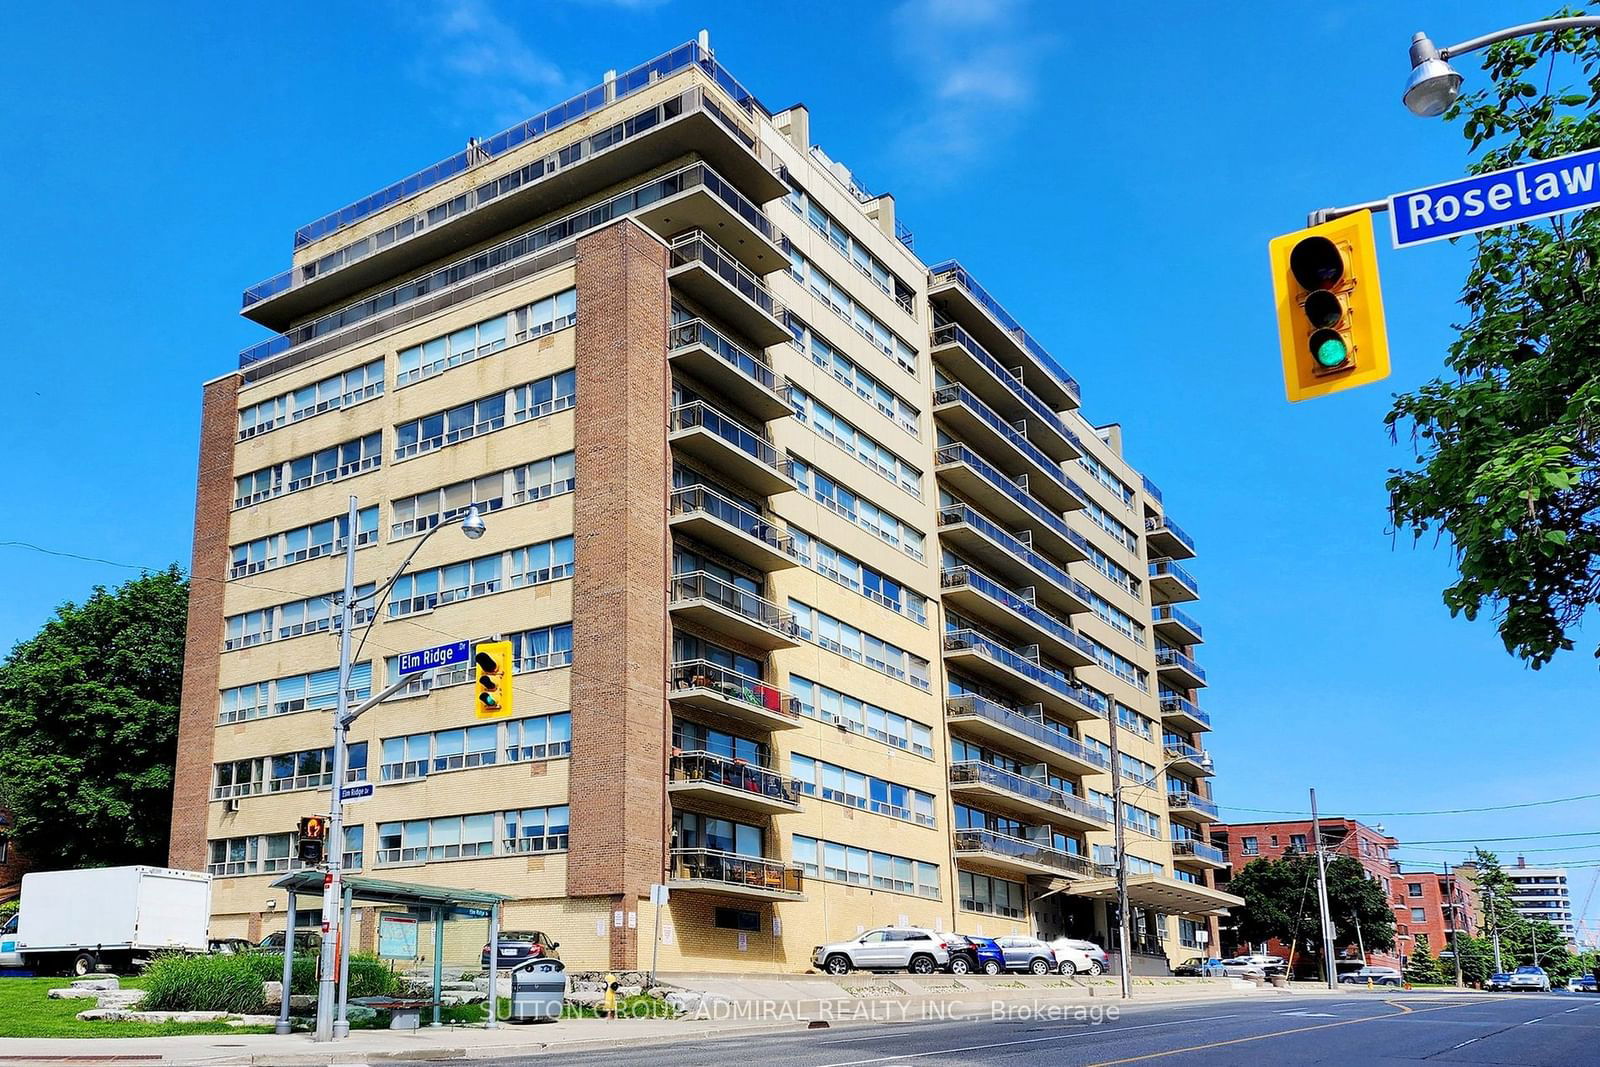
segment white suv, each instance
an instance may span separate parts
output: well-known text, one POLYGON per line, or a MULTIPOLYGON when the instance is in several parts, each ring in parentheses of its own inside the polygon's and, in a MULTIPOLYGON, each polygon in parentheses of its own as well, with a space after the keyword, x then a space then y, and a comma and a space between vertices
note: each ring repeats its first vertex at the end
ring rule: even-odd
POLYGON ((813 950, 812 964, 828 974, 843 975, 854 969, 881 971, 906 970, 916 974, 931 974, 944 968, 949 963, 950 943, 944 934, 924 928, 894 927, 869 930, 850 941, 818 946, 813 950))

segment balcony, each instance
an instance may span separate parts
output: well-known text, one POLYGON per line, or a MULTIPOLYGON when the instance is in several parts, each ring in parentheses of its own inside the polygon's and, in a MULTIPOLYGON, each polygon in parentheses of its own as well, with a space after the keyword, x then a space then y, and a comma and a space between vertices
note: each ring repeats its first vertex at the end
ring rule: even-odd
POLYGON ((936 453, 936 473, 940 481, 974 504, 1007 525, 1030 531, 1033 546, 1060 560, 1070 561, 1088 558, 1088 544, 1083 535, 1069 529, 1064 519, 1029 494, 1028 488, 1005 475, 965 445, 953 444, 939 448, 936 453))
POLYGON ((1086 499, 1082 491, 1064 472, 1060 463, 1052 459, 964 386, 951 384, 934 391, 934 414, 963 441, 975 447, 1009 478, 1026 478, 1030 492, 1047 506, 1059 512, 1085 507, 1086 499))
POLYGON ((704 232, 696 230, 676 237, 671 244, 668 277, 672 284, 706 310, 761 348, 792 340, 792 336, 783 322, 782 311, 758 276, 729 254, 704 232))
POLYGON ((1022 383, 1017 371, 1005 367, 958 325, 939 322, 931 334, 933 360, 948 376, 965 384, 1004 418, 1014 423, 1021 422, 1026 436, 1053 459, 1063 462, 1081 457, 1083 453, 1079 438, 1056 413, 1022 383))
POLYGON ((668 608, 675 616, 737 639, 751 646, 767 650, 794 648, 800 644, 793 615, 767 600, 706 572, 697 571, 672 576, 669 586, 668 608))
POLYGON ((1222 850, 1202 841, 1194 839, 1174 839, 1171 843, 1173 860, 1176 864, 1213 870, 1225 869, 1228 865, 1227 856, 1222 850))
POLYGON ((675 798, 681 796, 766 814, 778 814, 800 810, 801 794, 799 781, 773 770, 704 751, 674 753, 669 760, 667 791, 675 798))
POLYGON ((674 490, 669 505, 669 525, 672 530, 683 533, 736 559, 750 563, 766 572, 798 566, 801 562, 795 551, 792 538, 783 532, 771 516, 755 512, 704 485, 696 485, 674 490))
POLYGON ((1042 717, 1036 718, 978 696, 967 695, 946 698, 946 725, 997 750, 1028 759, 1037 760, 1078 775, 1108 773, 1110 764, 1104 756, 1063 732, 1046 724, 1042 717))
POLYGON ((974 761, 953 762, 949 769, 949 788, 955 798, 975 798, 1054 826, 1065 826, 1088 831, 1103 831, 1111 826, 1111 819, 1104 810, 1078 797, 1039 781, 1006 771, 990 764, 974 761))
POLYGON ((1175 559, 1193 559, 1197 553, 1195 543, 1190 536, 1168 518, 1163 515, 1145 519, 1146 537, 1151 556, 1163 556, 1175 559))
POLYGON ((765 354, 753 354, 738 346, 699 318, 673 325, 669 332, 669 360, 673 365, 726 396, 729 400, 764 422, 793 414, 786 396, 787 388, 768 363, 765 354))
POLYGON ((1160 697, 1160 709, 1164 723, 1170 724, 1181 731, 1191 733, 1211 730, 1211 720, 1208 714, 1191 701, 1175 694, 1162 693, 1160 697))
POLYGON ((963 326, 991 353, 999 353, 1002 363, 1014 363, 1022 369, 1021 380, 1047 404, 1058 410, 1070 410, 1079 407, 1080 390, 1077 382, 1057 365, 1047 351, 956 261, 950 260, 931 267, 929 274, 929 300, 946 318, 963 326))
POLYGON ((1169 686, 1186 690, 1192 690, 1206 686, 1206 678, 1204 670, 1188 656, 1173 648, 1157 648, 1156 657, 1158 678, 1169 686))
POLYGON ((1016 875, 1055 878, 1085 879, 1094 877, 1096 873, 1093 863, 1085 857, 1064 852, 1029 841, 985 830, 961 830, 954 831, 954 855, 959 860, 969 860, 1016 875))
POLYGON ((1170 604, 1164 604, 1152 607, 1152 617, 1155 630, 1159 636, 1175 645, 1192 646, 1203 642, 1202 628, 1195 620, 1180 609, 1170 604))
POLYGON ((1214 776, 1214 765, 1209 753, 1180 739, 1168 737, 1163 740, 1164 757, 1170 767, 1195 776, 1214 776))
POLYGON ((987 571, 1023 589, 1032 588, 1035 600, 1049 605, 1060 613, 1070 614, 1092 610, 1091 593, 1083 583, 1067 574, 1066 570, 1033 550, 1022 538, 1003 528, 969 505, 959 505, 939 511, 938 528, 941 539, 969 558, 983 565, 987 571))
POLYGON ((672 702, 765 730, 798 729, 802 724, 797 700, 787 693, 758 679, 746 676, 706 660, 689 660, 673 664, 668 681, 668 697, 672 702))
POLYGON ((1093 645, 1069 626, 987 576, 969 567, 957 567, 941 572, 941 591, 944 601, 971 617, 1019 638, 1025 644, 1037 644, 1041 651, 1068 667, 1090 666, 1096 662, 1093 645))
POLYGON ((1219 809, 1214 802, 1196 793, 1186 790, 1169 791, 1167 796, 1169 815, 1178 818, 1185 818, 1201 822, 1217 821, 1219 817, 1219 809))
POLYGON ((672 409, 669 421, 669 443, 698 460, 708 469, 725 476, 766 496, 795 489, 788 471, 788 462, 764 435, 734 420, 703 401, 695 401, 672 409))
POLYGON ((673 890, 704 891, 747 898, 781 901, 804 901, 803 872, 799 866, 776 860, 716 850, 687 848, 671 850, 667 885, 673 890))
POLYGON ((1199 598, 1198 586, 1193 577, 1175 562, 1169 559, 1160 559, 1149 563, 1149 584, 1153 603, 1161 604, 1193 601, 1199 598))
POLYGON ((943 637, 943 655, 947 664, 957 666, 1019 695, 1023 702, 1040 704, 1047 710, 1064 719, 1075 721, 1106 717, 1106 701, 1102 695, 1049 671, 1033 660, 971 630, 949 631, 943 637))

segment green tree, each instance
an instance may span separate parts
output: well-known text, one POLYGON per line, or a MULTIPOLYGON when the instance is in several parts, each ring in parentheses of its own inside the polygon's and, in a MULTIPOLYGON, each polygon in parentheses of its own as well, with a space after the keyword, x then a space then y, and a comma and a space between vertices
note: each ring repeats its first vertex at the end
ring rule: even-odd
MULTIPOLYGON (((1457 938, 1461 959, 1462 977, 1464 982, 1469 985, 1484 983, 1490 974, 1494 973, 1494 963, 1492 946, 1488 938, 1458 934, 1457 938)), ((1453 980, 1453 963, 1451 969, 1453 980)))
POLYGON ((1412 952, 1407 961, 1404 976, 1407 981, 1419 984, 1438 984, 1444 980, 1439 961, 1432 955, 1428 934, 1417 934, 1412 952))
MULTIPOLYGON (((1239 938, 1252 943, 1273 939, 1296 946, 1299 953, 1321 957, 1321 939, 1316 886, 1317 866, 1314 856, 1294 855, 1275 860, 1258 859, 1245 866, 1229 883, 1229 892, 1244 898, 1244 906, 1234 911, 1239 938)), ((1327 862, 1329 906, 1334 923, 1336 945, 1364 944, 1368 950, 1391 950, 1395 944, 1393 913, 1381 885, 1368 878, 1357 860, 1339 855, 1327 862)))
POLYGON ((187 607, 187 581, 175 567, 128 581, 113 592, 97 586, 83 605, 65 603, 33 638, 17 644, 0 667, 0 805, 12 811, 16 844, 39 869, 166 862, 187 607))
MULTIPOLYGON (((1416 537, 1447 535, 1456 556, 1457 580, 1442 593, 1449 611, 1474 619, 1487 607, 1498 616, 1498 631, 1507 649, 1537 668, 1574 644, 1567 633, 1600 598, 1600 347, 1600 212, 1590 210, 1568 221, 1519 225, 1481 233, 1460 299, 1467 316, 1445 359, 1451 374, 1397 397, 1386 421, 1394 437, 1408 425, 1415 466, 1390 471, 1392 521, 1416 537)), ((1459 124, 1475 155, 1467 170, 1478 173, 1600 146, 1600 39, 1588 31, 1568 31, 1502 43, 1486 50, 1487 86, 1462 96, 1444 117, 1459 124), (1582 79, 1579 87, 1553 87, 1557 75, 1582 79)))

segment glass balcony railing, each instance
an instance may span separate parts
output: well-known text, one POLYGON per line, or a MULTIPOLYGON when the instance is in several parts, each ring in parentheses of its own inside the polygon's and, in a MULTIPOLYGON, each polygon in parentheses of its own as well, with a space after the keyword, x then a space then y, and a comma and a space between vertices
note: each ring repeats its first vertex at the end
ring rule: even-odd
POLYGON ((1181 714, 1195 721, 1203 724, 1209 729, 1211 722, 1210 716, 1196 704, 1186 698, 1165 692, 1160 695, 1160 709, 1165 714, 1181 714))
POLYGON ((1082 489, 1062 471, 1061 465, 1052 460, 1020 432, 1010 425, 964 386, 952 385, 937 389, 934 394, 934 404, 959 403, 1016 448, 1054 482, 1081 501, 1087 499, 1082 489))
POLYGON ((945 570, 941 575, 941 589, 966 587, 971 588, 1000 603, 1035 626, 1094 660, 1095 646, 1086 638, 1070 628, 1067 624, 1043 611, 994 580, 970 567, 958 567, 945 570))
POLYGON ((671 267, 677 267, 699 262, 728 285, 771 317, 778 318, 781 311, 763 282, 745 266, 726 252, 704 232, 697 230, 676 237, 671 244, 671 267))
POLYGON ((1110 816, 1103 808, 1093 805, 1079 797, 1049 785, 980 761, 961 761, 950 764, 949 781, 951 785, 984 784, 1043 805, 1069 811, 1082 818, 1100 822, 1110 823, 1110 816))
POLYGON ((1149 563, 1149 575, 1153 578, 1163 576, 1172 577, 1196 595, 1199 595, 1198 585, 1194 578, 1183 568, 1170 559, 1163 559, 1149 563))
POLYGON ((937 324, 932 334, 932 344, 935 348, 945 344, 958 344, 978 363, 988 370, 1038 419, 1059 435, 1081 450, 1081 442, 1076 433, 1065 425, 1058 414, 1052 410, 1018 378, 958 325, 953 323, 937 324))
POLYGON ((1168 736, 1163 739, 1164 757, 1170 761, 1184 760, 1192 764, 1209 766, 1212 758, 1203 750, 1181 739, 1168 736))
POLYGON ((930 284, 952 281, 965 291, 992 315, 1000 326, 1016 339, 1020 345, 1037 359, 1042 369, 1067 393, 1076 398, 1081 398, 1081 390, 1075 379, 1061 368, 1054 359, 965 269, 957 260, 948 260, 930 268, 930 284))
POLYGON ((1182 626, 1197 638, 1203 637, 1203 629, 1192 616, 1172 605, 1159 605, 1152 608, 1152 620, 1157 622, 1169 620, 1182 626))
POLYGON ((764 388, 775 393, 780 389, 777 376, 767 362, 765 355, 754 355, 730 341, 699 318, 672 325, 670 332, 670 351, 675 352, 699 346, 713 353, 735 370, 764 388))
POLYGON ((1076 759, 1109 770, 1109 760, 1102 754, 1085 746, 1078 740, 1035 719, 983 697, 965 695, 946 699, 946 715, 976 716, 1028 737, 1035 742, 1058 750, 1076 759))
POLYGON ((1165 666, 1175 667, 1184 670, 1203 683, 1205 679, 1205 671, 1191 658, 1175 649, 1167 648, 1158 648, 1156 654, 1156 660, 1158 667, 1165 666))
POLYGON ((747 676, 707 660, 689 660, 674 663, 671 668, 669 683, 671 691, 708 690, 730 701, 746 703, 775 714, 798 720, 800 714, 798 701, 788 693, 759 679, 747 676))
POLYGON ((695 571, 674 575, 671 580, 669 600, 674 601, 706 601, 767 628, 797 639, 798 631, 793 615, 757 594, 749 592, 707 572, 695 571))
POLYGON ((671 515, 705 514, 717 519, 774 550, 794 558, 800 558, 794 547, 793 539, 781 531, 773 518, 752 511, 704 485, 695 485, 675 490, 670 498, 669 511, 671 515))
POLYGON ((702 401, 694 401, 673 409, 670 414, 669 430, 674 431, 702 428, 764 465, 775 470, 784 471, 787 465, 771 442, 702 401))
POLYGON ((803 870, 798 866, 763 857, 703 848, 677 848, 670 851, 671 879, 679 881, 721 883, 742 889, 787 894, 803 893, 803 870))
POLYGON ((1081 581, 1068 575, 1064 569, 1036 552, 1002 527, 968 505, 940 509, 938 522, 940 527, 967 524, 1063 589, 1071 592, 1086 603, 1092 603, 1090 591, 1081 581))
POLYGON ((1171 843, 1172 853, 1175 859, 1190 858, 1218 864, 1223 864, 1227 862, 1226 854, 1220 849, 1207 843, 1193 839, 1174 839, 1171 843))
POLYGON ((953 444, 938 448, 935 462, 940 465, 958 463, 968 466, 1038 522, 1065 540, 1081 547, 1087 547, 1082 536, 1071 530, 1061 518, 1053 513, 1003 473, 995 468, 965 445, 953 444))
POLYGON ((1218 806, 1212 801, 1194 792, 1186 790, 1173 790, 1168 793, 1168 801, 1169 809, 1189 810, 1216 818, 1219 813, 1218 806))
POLYGON ((1141 475, 1143 489, 1148 496, 1158 504, 1162 502, 1162 493, 1158 486, 1147 476, 1141 475))
POLYGON ((988 854, 1032 863, 1056 869, 1066 874, 1092 878, 1097 874, 1094 864, 1086 857, 1071 854, 1026 840, 996 833, 988 830, 959 829, 954 832, 955 852, 988 854))
POLYGON ((997 663, 1021 674, 1033 682, 1101 717, 1107 716, 1106 697, 1050 671, 1033 661, 975 631, 969 630, 946 631, 943 640, 943 648, 947 651, 976 650, 997 663))
POLYGON ((1164 516, 1159 518, 1147 518, 1144 526, 1148 532, 1163 531, 1193 552, 1197 551, 1196 543, 1185 531, 1164 516))
POLYGON ((798 806, 801 799, 800 781, 769 768, 754 766, 743 760, 729 758, 705 751, 674 753, 670 758, 669 779, 670 783, 696 783, 714 785, 750 793, 774 802, 798 806))

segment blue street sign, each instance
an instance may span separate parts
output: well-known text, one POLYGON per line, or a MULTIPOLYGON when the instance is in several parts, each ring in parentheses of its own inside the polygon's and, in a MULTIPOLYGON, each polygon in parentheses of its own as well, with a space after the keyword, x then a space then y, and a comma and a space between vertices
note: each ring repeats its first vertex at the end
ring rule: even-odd
POLYGON ((1394 195, 1388 199, 1394 247, 1402 248, 1555 215, 1600 204, 1600 148, 1527 164, 1394 195))
POLYGON ((399 657, 399 672, 404 675, 465 662, 470 658, 469 642, 460 641, 453 643, 416 651, 404 653, 399 657))
POLYGON ((361 783, 341 787, 340 796, 341 803, 350 803, 368 799, 374 795, 375 786, 371 783, 361 783))

